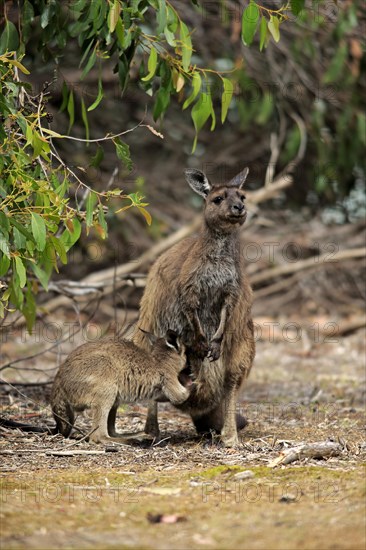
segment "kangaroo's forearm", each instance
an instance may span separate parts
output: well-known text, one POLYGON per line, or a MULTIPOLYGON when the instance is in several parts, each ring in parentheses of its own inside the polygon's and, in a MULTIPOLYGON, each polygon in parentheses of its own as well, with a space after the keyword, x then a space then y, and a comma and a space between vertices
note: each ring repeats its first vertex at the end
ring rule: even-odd
POLYGON ((212 340, 216 342, 220 342, 222 341, 226 326, 226 322, 228 317, 228 306, 226 302, 221 310, 219 327, 213 336, 212 340))

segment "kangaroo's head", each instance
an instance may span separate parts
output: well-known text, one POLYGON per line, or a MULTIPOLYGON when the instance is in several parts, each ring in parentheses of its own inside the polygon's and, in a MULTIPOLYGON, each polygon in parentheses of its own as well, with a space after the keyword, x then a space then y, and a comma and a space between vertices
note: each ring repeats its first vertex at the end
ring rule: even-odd
POLYGON ((245 195, 243 191, 243 187, 249 172, 249 168, 246 168, 226 184, 222 185, 212 185, 205 174, 201 171, 196 169, 187 169, 185 173, 187 181, 191 188, 205 199, 204 216, 206 223, 210 228, 227 232, 234 230, 243 224, 246 218, 247 214, 244 203, 245 199, 245 195))

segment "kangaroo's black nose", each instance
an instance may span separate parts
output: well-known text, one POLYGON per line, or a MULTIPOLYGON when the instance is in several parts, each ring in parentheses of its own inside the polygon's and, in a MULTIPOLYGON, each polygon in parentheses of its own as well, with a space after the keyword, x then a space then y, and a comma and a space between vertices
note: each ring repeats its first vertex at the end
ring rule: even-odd
POLYGON ((238 204, 236 204, 232 205, 231 209, 234 215, 235 214, 242 213, 242 212, 244 209, 244 205, 240 203, 238 204))

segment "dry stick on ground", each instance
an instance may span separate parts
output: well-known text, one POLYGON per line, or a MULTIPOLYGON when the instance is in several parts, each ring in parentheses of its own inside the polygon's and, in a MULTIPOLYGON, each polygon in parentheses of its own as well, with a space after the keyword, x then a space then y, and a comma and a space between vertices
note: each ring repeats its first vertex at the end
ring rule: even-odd
POLYGON ((333 456, 339 455, 343 449, 342 444, 335 442, 327 441, 323 442, 305 443, 282 451, 279 456, 268 464, 269 467, 274 467, 280 465, 285 465, 295 461, 307 458, 327 458, 333 456))
MULTIPOLYGON (((81 281, 82 283, 93 284, 105 283, 104 295, 109 294, 113 291, 113 278, 115 273, 117 280, 115 285, 117 288, 126 284, 121 278, 128 276, 130 272, 135 272, 144 266, 152 262, 161 254, 182 239, 196 231, 200 227, 201 221, 201 216, 199 215, 194 218, 192 223, 182 228, 170 235, 165 239, 156 244, 136 259, 119 266, 105 269, 87 276, 81 281)), ((291 185, 293 180, 291 176, 287 175, 277 179, 267 188, 262 188, 257 191, 247 193, 249 207, 274 197, 281 191, 291 185)), ((68 304, 68 299, 64 296, 58 296, 42 306, 48 313, 63 305, 68 304)))

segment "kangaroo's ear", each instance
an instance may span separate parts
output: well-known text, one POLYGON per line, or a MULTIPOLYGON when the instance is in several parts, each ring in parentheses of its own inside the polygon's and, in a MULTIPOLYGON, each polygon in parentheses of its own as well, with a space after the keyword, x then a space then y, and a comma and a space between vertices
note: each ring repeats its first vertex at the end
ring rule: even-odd
POLYGON ((195 169, 186 169, 185 172, 186 179, 191 188, 198 194, 205 198, 206 198, 209 192, 211 191, 212 187, 206 175, 202 171, 195 169))
POLYGON ((159 339, 155 335, 147 331, 146 331, 139 327, 139 330, 144 333, 144 334, 148 339, 151 345, 153 346, 156 342, 159 339))
POLYGON ((173 348, 177 351, 179 352, 180 348, 178 340, 178 334, 174 331, 169 329, 166 334, 165 338, 166 344, 168 347, 173 348))
POLYGON ((237 187, 240 189, 243 187, 249 173, 249 169, 250 168, 246 167, 229 182, 228 186, 232 186, 237 187))

